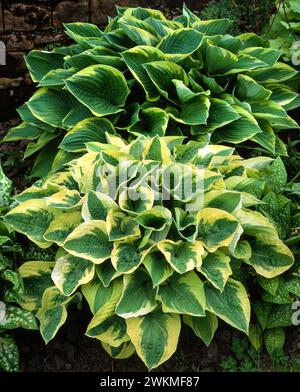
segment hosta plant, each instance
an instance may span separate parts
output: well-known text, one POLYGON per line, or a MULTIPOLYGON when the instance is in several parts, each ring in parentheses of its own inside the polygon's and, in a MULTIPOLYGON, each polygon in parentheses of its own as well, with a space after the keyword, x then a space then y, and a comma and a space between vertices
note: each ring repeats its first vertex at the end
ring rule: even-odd
POLYGON ((160 11, 140 8, 117 8, 118 15, 111 20, 104 31, 89 23, 65 23, 65 30, 75 43, 69 46, 57 48, 50 52, 34 50, 25 58, 30 73, 39 90, 18 110, 23 123, 10 131, 4 140, 11 141, 22 139, 30 140, 25 153, 25 157, 37 154, 32 176, 40 176, 61 170, 63 165, 86 151, 85 142, 105 142, 105 133, 116 134, 129 141, 140 135, 149 136, 179 135, 188 136, 193 140, 214 144, 235 144, 246 143, 275 155, 286 155, 286 148, 280 137, 280 130, 299 127, 286 111, 299 106, 299 98, 290 81, 298 72, 278 59, 281 51, 270 48, 263 39, 252 33, 231 36, 225 33, 231 22, 227 19, 213 20, 201 20, 184 6, 182 15, 172 20, 167 20, 160 11))
POLYGON ((49 175, 15 198, 20 204, 6 215, 6 221, 42 248, 56 245, 58 249, 55 260, 48 262, 26 262, 19 269, 24 280, 26 296, 23 307, 35 312, 40 324, 40 330, 45 342, 50 341, 67 318, 67 308, 71 303, 81 301, 81 292, 89 305, 92 315, 86 335, 100 340, 105 350, 115 358, 128 358, 135 350, 150 370, 169 358, 175 352, 182 324, 189 326, 199 338, 209 345, 218 326, 219 319, 248 334, 251 312, 252 293, 244 284, 240 271, 245 269, 253 278, 272 279, 290 269, 294 262, 293 254, 280 238, 274 224, 259 209, 274 161, 267 157, 243 159, 230 147, 194 142, 183 143, 182 136, 174 136, 146 138, 142 136, 128 144, 118 137, 107 134, 106 143, 92 142, 86 144, 88 153, 71 162, 67 170, 49 175))
MULTIPOLYGON (((24 301, 24 288, 22 279, 17 269, 17 260, 22 257, 22 249, 16 240, 15 234, 11 228, 3 222, 0 216, 0 369, 7 371, 17 371, 19 367, 19 355, 18 348, 11 331, 17 328, 37 329, 37 324, 34 315, 20 307, 19 304, 24 301)), ((4 174, 0 165, 0 211, 4 212, 7 208, 10 201, 10 195, 12 186, 11 182, 4 174)))

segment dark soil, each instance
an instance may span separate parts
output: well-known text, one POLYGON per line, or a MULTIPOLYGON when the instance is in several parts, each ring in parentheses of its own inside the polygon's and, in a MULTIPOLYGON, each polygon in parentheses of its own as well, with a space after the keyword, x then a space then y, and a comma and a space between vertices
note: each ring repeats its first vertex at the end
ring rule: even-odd
MULTIPOLYGON (((86 309, 80 311, 74 308, 70 308, 67 322, 60 330, 54 339, 46 346, 42 339, 37 332, 33 331, 20 330, 15 333, 20 352, 20 365, 21 371, 28 372, 109 372, 113 371, 120 372, 139 372, 147 370, 136 354, 127 360, 112 360, 102 347, 100 341, 83 336, 92 314, 86 309)), ((171 359, 156 369, 156 371, 166 372, 177 371, 203 372, 224 371, 220 364, 231 356, 239 361, 232 352, 232 338, 247 339, 246 336, 221 322, 212 344, 207 348, 194 334, 188 327, 183 327, 177 351, 171 359)), ((299 371, 299 366, 295 367, 291 366, 292 362, 300 359, 300 330, 295 327, 286 329, 286 340, 285 351, 287 355, 289 364, 285 370, 299 371)), ((274 365, 266 353, 261 353, 259 365, 253 367, 253 371, 266 371, 283 370, 282 367, 275 369, 274 365)), ((244 363, 240 362, 241 368, 244 363)))

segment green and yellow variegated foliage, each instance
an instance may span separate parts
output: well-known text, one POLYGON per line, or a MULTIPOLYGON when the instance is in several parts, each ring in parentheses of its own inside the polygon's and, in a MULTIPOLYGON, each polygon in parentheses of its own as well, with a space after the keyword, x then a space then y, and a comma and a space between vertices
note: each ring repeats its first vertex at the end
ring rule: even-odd
POLYGON ((262 149, 273 155, 287 155, 286 149, 278 131, 292 128, 299 129, 297 124, 286 112, 299 106, 300 101, 290 82, 297 73, 295 69, 279 61, 280 51, 269 47, 267 42, 251 32, 234 37, 225 33, 231 22, 227 19, 213 20, 201 20, 184 6, 182 15, 170 21, 160 11, 140 8, 117 8, 118 15, 110 21, 104 31, 89 23, 65 23, 66 33, 75 41, 71 46, 56 48, 52 52, 33 50, 26 58, 27 66, 33 80, 39 89, 18 111, 23 123, 10 130, 5 140, 12 141, 23 139, 30 141, 25 152, 25 158, 37 154, 32 176, 41 176, 61 170, 64 164, 86 152, 86 142, 106 142, 105 133, 117 134, 128 140, 140 135, 149 136, 163 136, 182 135, 194 140, 214 144, 230 143, 234 145, 242 143, 262 149))
POLYGON ((27 262, 19 268, 26 288, 26 300, 23 307, 36 312, 43 338, 47 342, 52 339, 66 319, 68 304, 80 302, 80 290, 89 305, 92 316, 86 332, 87 336, 100 340, 105 350, 115 358, 128 358, 135 350, 149 369, 155 368, 168 359, 175 352, 182 324, 186 324, 208 345, 213 338, 219 319, 248 334, 251 314, 250 292, 238 273, 244 268, 253 279, 265 282, 281 279, 283 273, 291 268, 294 262, 293 254, 281 239, 274 223, 265 212, 263 197, 280 179, 269 174, 278 171, 278 160, 265 157, 243 159, 231 147, 194 142, 184 144, 182 136, 140 137, 129 143, 107 132, 105 141, 87 143, 87 153, 69 164, 65 171, 49 175, 16 197, 18 205, 6 215, 6 221, 16 230, 24 234, 38 245, 46 248, 54 244, 60 247, 53 262, 27 262))

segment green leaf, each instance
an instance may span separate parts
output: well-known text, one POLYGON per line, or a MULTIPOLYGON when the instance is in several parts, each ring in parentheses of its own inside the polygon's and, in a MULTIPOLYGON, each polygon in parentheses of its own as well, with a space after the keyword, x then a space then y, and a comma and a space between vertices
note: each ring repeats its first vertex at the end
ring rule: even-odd
POLYGON ((104 65, 92 65, 80 71, 65 81, 67 88, 81 103, 89 108, 95 116, 99 116, 99 117, 120 112, 125 104, 126 99, 129 93, 126 80, 120 71, 110 66, 104 65))
POLYGON ((67 313, 66 306, 72 301, 80 302, 81 296, 79 293, 76 294, 71 297, 67 297, 61 294, 59 290, 55 287, 53 287, 46 289, 43 296, 41 308, 38 311, 36 315, 40 322, 40 332, 46 344, 51 340, 52 340, 57 333, 59 329, 65 322, 67 318, 67 313))
POLYGON ((285 341, 285 333, 283 328, 272 328, 274 329, 269 329, 264 332, 264 341, 267 351, 271 356, 282 351, 285 341))
POLYGON ((162 304, 162 310, 166 313, 171 313, 188 314, 194 316, 205 316, 205 295, 202 281, 200 279, 195 272, 191 271, 182 275, 174 274, 164 283, 159 286, 156 297, 162 304))
POLYGON ((58 68, 63 68, 64 59, 64 55, 59 53, 50 52, 44 51, 32 50, 25 58, 26 65, 34 82, 39 82, 48 72, 58 68))
POLYGON ((95 271, 95 266, 91 261, 87 260, 67 254, 62 256, 57 259, 53 270, 51 275, 52 279, 56 286, 65 296, 69 296, 75 292, 78 287, 89 282, 91 279, 92 281, 95 271))
POLYGON ((0 162, 0 208, 8 206, 10 202, 12 189, 12 182, 4 173, 0 162))
POLYGON ((72 109, 76 102, 75 98, 66 90, 51 90, 47 88, 41 88, 33 95, 27 103, 28 107, 32 113, 37 119, 50 125, 54 127, 62 127, 63 120, 72 109))
POLYGON ((69 152, 84 152, 86 149, 86 143, 91 142, 95 142, 106 143, 106 138, 105 133, 114 133, 115 131, 113 126, 109 120, 102 118, 90 118, 79 122, 74 128, 68 132, 61 143, 59 147, 69 152))
POLYGON ((184 315, 183 318, 184 323, 189 326, 198 337, 203 340, 203 341, 208 348, 211 342, 218 327, 218 319, 214 314, 210 312, 206 312, 206 315, 203 317, 195 317, 187 315, 184 315))
POLYGON ((106 225, 104 221, 98 220, 93 220, 95 221, 85 222, 78 226, 76 228, 66 239, 64 245, 65 250, 76 257, 81 257, 91 261, 96 264, 100 264, 110 257, 113 245, 109 241, 108 235, 106 229, 106 225))
POLYGON ((222 293, 218 290, 209 285, 205 285, 205 290, 207 309, 216 315, 227 323, 243 332, 248 333, 250 317, 250 304, 247 293, 243 285, 239 282, 229 278, 228 281, 222 293))
POLYGON ((230 265, 230 258, 226 254, 221 251, 218 251, 214 253, 208 253, 206 257, 203 259, 201 267, 197 269, 209 280, 212 285, 222 292, 223 291, 228 279, 232 272, 230 265))
POLYGON ((131 273, 137 269, 142 262, 142 258, 138 250, 137 243, 130 240, 123 242, 114 242, 113 249, 111 255, 111 261, 113 266, 117 272, 127 274, 131 273))
POLYGON ((147 100, 152 101, 159 99, 160 94, 151 80, 146 70, 143 66, 148 63, 155 61, 161 61, 166 60, 165 55, 158 49, 146 46, 137 46, 135 47, 123 52, 122 56, 127 66, 133 75, 136 80, 141 84, 144 89, 146 94, 147 100))
POLYGON ((294 257, 292 253, 289 249, 279 238, 273 237, 268 234, 261 234, 256 236, 256 240, 252 245, 252 255, 250 259, 246 262, 254 268, 257 273, 267 278, 272 278, 276 276, 281 274, 286 271, 293 265, 294 261, 294 257))
POLYGON ((155 251, 150 253, 143 259, 143 263, 152 280, 153 288, 155 288, 161 284, 166 280, 173 274, 173 270, 162 253, 157 251, 155 251))
POLYGON ((19 205, 8 213, 5 218, 6 222, 10 224, 17 231, 28 236, 28 238, 34 242, 39 246, 43 248, 47 248, 52 244, 44 240, 44 235, 50 225, 52 221, 59 213, 56 209, 47 206, 46 200, 42 199, 38 200, 28 200, 23 203, 19 205), (35 224, 31 225, 34 220, 35 224))
POLYGON ((195 52, 200 46, 202 42, 203 35, 194 29, 186 28, 176 30, 172 31, 161 40, 157 47, 159 49, 164 53, 167 54, 170 59, 174 60, 183 58, 184 56, 188 56, 195 52))
POLYGON ((225 211, 214 208, 204 208, 198 212, 197 217, 198 238, 203 244, 206 249, 211 252, 215 252, 219 248, 225 246, 229 246, 233 239, 239 227, 238 222, 234 216, 230 214, 225 211))
POLYGON ((1 367, 4 371, 11 372, 17 372, 19 369, 19 354, 18 347, 15 341, 12 337, 6 336, 0 336, 0 369, 1 367))
POLYGON ((34 315, 30 312, 24 309, 14 306, 10 305, 6 305, 4 318, 0 320, 0 328, 7 329, 25 328, 26 329, 33 330, 37 329, 36 321, 34 315))
POLYGON ((116 310, 116 314, 124 318, 128 319, 132 317, 137 317, 142 316, 151 312, 156 308, 158 304, 155 299, 155 293, 152 287, 152 283, 150 277, 144 270, 139 270, 129 275, 124 275, 123 281, 124 283, 124 287, 122 295, 117 305, 116 310))
POLYGON ((204 250, 202 245, 200 241, 196 241, 192 243, 184 241, 179 241, 175 242, 170 240, 164 240, 157 244, 158 248, 162 253, 167 261, 174 270, 180 274, 183 274, 196 268, 200 268, 202 261, 202 257, 204 254, 204 250))
POLYGON ((54 262, 36 261, 30 261, 20 265, 19 272, 22 278, 24 283, 25 293, 25 301, 21 304, 23 308, 29 311, 34 311, 40 308, 44 291, 51 286, 53 286, 53 282, 51 278, 51 273, 55 264, 54 262))
POLYGON ((176 314, 168 314, 164 313, 159 310, 157 310, 142 317, 132 318, 126 320, 127 328, 127 332, 136 350, 138 355, 149 369, 150 370, 158 366, 170 358, 176 350, 181 326, 180 316, 176 314))
POLYGON ((177 64, 167 61, 154 61, 144 64, 143 66, 152 81, 162 96, 172 101, 176 100, 177 95, 175 86, 172 81, 175 79, 183 81, 186 84, 188 84, 188 79, 187 75, 182 67, 177 64))
POLYGON ((255 81, 255 80, 246 75, 242 74, 238 75, 238 80, 235 89, 235 94, 239 99, 244 101, 253 100, 264 100, 269 99, 272 93, 272 91, 265 88, 261 85, 256 82, 255 81))

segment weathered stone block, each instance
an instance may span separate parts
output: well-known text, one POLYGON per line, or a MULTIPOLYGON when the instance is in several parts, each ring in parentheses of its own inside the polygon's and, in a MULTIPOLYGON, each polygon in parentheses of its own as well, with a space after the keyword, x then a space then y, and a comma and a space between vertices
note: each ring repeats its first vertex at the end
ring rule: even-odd
POLYGON ((30 35, 22 34, 7 34, 9 35, 1 36, 3 37, 1 39, 5 42, 6 46, 8 52, 18 52, 23 51, 25 52, 30 50, 34 47, 32 38, 30 35))
POLYGON ((87 0, 70 1, 66 0, 68 1, 63 1, 58 4, 55 8, 53 14, 53 27, 62 27, 62 23, 67 22, 74 22, 79 21, 84 22, 88 22, 89 18, 89 1, 87 0))
POLYGON ((9 4, 5 10, 4 8, 4 27, 6 32, 13 31, 32 31, 38 29, 44 29, 49 27, 51 23, 51 12, 46 5, 42 5, 36 6, 32 4, 27 4, 18 3, 14 4, 9 4))
MULTIPOLYGON (((117 0, 119 1, 113 0, 91 0, 91 22, 101 26, 107 25, 107 15, 112 17, 116 15, 116 4, 120 6, 128 7, 132 7, 143 6, 143 3, 147 3, 142 0, 117 0)), ((149 6, 149 0, 148 3, 149 6)))

